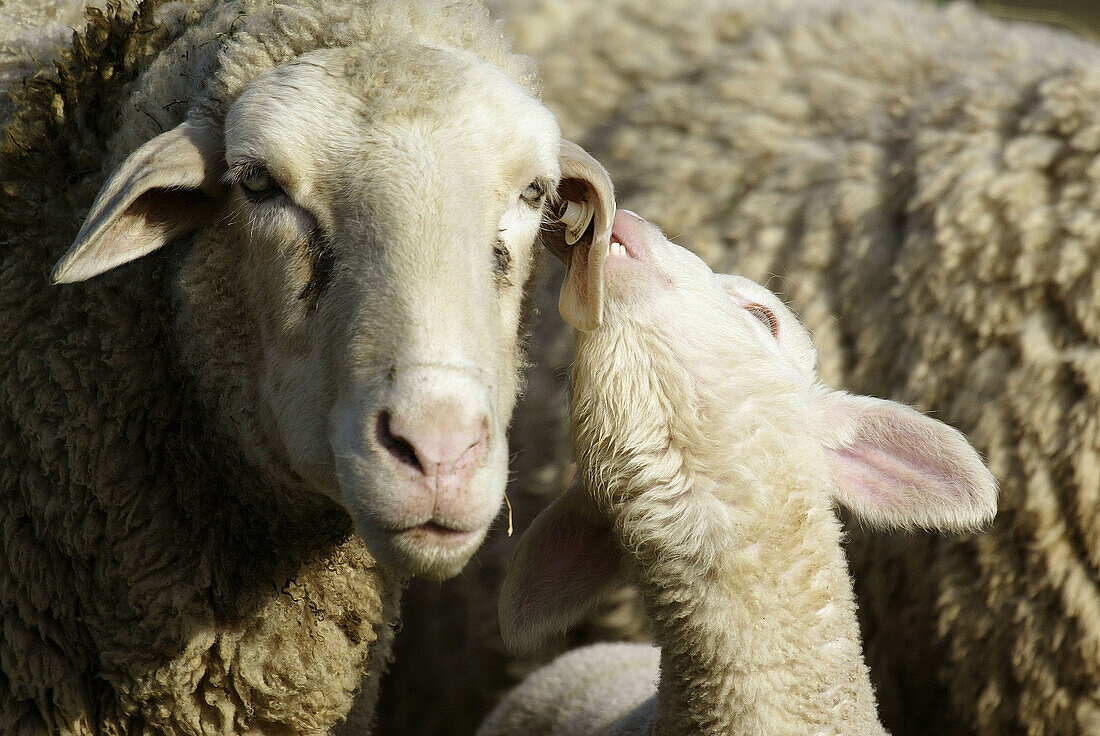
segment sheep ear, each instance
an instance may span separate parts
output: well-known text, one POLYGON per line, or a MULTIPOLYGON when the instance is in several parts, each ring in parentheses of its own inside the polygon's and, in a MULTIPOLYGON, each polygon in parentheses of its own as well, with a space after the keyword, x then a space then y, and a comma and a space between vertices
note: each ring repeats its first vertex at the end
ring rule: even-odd
POLYGON ((538 516, 520 540, 509 566, 502 588, 499 604, 499 615, 503 639, 509 648, 517 652, 528 651, 553 634, 565 632, 601 601, 619 579, 621 553, 612 534, 610 522, 603 517, 582 488, 574 487, 557 499, 538 516))
POLYGON ((588 331, 596 328, 602 320, 603 263, 606 258, 616 206, 610 176, 602 165, 576 144, 562 140, 559 157, 561 176, 557 191, 558 208, 543 232, 543 242, 567 267, 567 274, 560 293, 559 311, 564 320, 578 329, 588 331))
POLYGON ((52 276, 53 283, 67 283, 85 280, 158 249, 175 238, 201 226, 213 212, 215 197, 224 190, 220 180, 225 168, 220 136, 208 127, 187 121, 152 139, 133 152, 103 186, 72 246, 55 267, 52 276))
POLYGON ((863 520, 876 526, 960 530, 971 528, 990 521, 996 512, 997 484, 977 454, 960 432, 899 403, 829 390, 823 396, 822 426, 831 429, 825 444, 830 471, 836 486, 836 500, 863 520))

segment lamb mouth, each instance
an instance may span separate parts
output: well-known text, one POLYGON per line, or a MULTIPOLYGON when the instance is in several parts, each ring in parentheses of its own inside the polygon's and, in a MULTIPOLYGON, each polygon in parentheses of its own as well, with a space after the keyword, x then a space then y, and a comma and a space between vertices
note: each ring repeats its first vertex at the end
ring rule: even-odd
POLYGON ((635 244, 626 239, 622 239, 613 231, 608 245, 607 258, 624 258, 632 260, 643 260, 642 254, 637 249, 635 244))

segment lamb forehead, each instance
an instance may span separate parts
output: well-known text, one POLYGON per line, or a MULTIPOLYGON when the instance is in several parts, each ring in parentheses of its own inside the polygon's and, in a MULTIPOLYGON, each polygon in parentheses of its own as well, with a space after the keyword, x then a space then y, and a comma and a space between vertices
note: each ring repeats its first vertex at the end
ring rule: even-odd
POLYGON ((395 52, 422 61, 389 66, 387 75, 378 73, 379 53, 368 54, 358 48, 330 49, 312 52, 258 76, 239 97, 226 115, 226 159, 231 163, 242 158, 281 159, 328 168, 357 151, 365 141, 382 139, 379 133, 387 129, 432 131, 441 144, 500 158, 504 177, 525 175, 528 169, 541 176, 557 178, 560 131, 551 112, 499 69, 462 50, 418 47, 395 52))

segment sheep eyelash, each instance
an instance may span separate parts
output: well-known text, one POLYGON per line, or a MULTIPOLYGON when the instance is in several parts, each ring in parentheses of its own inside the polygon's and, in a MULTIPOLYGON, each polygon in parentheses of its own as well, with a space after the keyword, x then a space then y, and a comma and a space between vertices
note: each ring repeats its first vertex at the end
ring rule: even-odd
POLYGON ((778 319, 772 310, 758 303, 753 302, 744 306, 744 309, 766 326, 774 338, 778 339, 779 335, 779 324, 778 319))
POLYGON ((317 301, 331 283, 336 265, 336 254, 330 238, 317 227, 310 232, 306 243, 306 247, 310 264, 310 278, 306 285, 298 295, 298 299, 308 301, 311 308, 316 306, 317 301))
POLYGON ((264 175, 270 175, 266 167, 260 162, 254 159, 244 159, 231 165, 223 176, 222 180, 225 185, 230 186, 240 183, 243 179, 264 175))
POLYGON ((512 266, 512 255, 502 240, 498 238, 493 247, 494 265, 493 263, 494 274, 498 287, 510 286, 512 282, 509 276, 512 266))
POLYGON ((256 160, 247 159, 232 166, 222 179, 227 186, 238 185, 246 199, 255 203, 267 201, 277 196, 286 194, 285 189, 264 164, 256 160), (265 178, 269 179, 272 185, 270 188, 262 190, 254 190, 243 185, 247 180, 265 178))
POLYGON ((551 190, 551 181, 545 177, 540 177, 535 178, 523 191, 520 196, 520 200, 534 209, 540 209, 546 200, 548 194, 551 190), (527 195, 527 191, 532 189, 535 190, 535 194, 529 197, 527 195))

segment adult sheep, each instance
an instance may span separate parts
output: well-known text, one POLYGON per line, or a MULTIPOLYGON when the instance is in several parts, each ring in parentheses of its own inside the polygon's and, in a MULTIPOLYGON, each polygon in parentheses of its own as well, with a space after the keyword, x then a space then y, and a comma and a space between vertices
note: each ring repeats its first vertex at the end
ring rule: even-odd
POLYGON ((359 689, 358 725, 366 731, 408 575, 443 578, 456 573, 476 549, 501 506, 508 456, 504 433, 520 382, 524 300, 545 201, 558 187, 593 204, 597 238, 613 212, 606 174, 580 150, 562 141, 553 117, 536 99, 530 65, 511 51, 482 8, 463 2, 214 2, 189 6, 149 1, 128 21, 114 9, 94 14, 53 78, 41 74, 21 85, 0 145, 0 337, 4 368, 0 380, 0 732, 7 734, 324 734, 345 717, 359 689))
MULTIPOLYGON (((535 0, 498 4, 518 47, 537 57, 543 77, 544 97, 568 136, 583 143, 613 174, 619 203, 650 217, 718 270, 734 270, 779 288, 814 331, 827 383, 910 403, 963 430, 988 460, 1003 489, 997 521, 988 533, 974 538, 881 540, 856 527, 850 544, 868 656, 886 724, 894 733, 1075 734, 1100 732, 1100 528, 1096 511, 1100 481, 1100 195, 1100 55, 1095 44, 1058 31, 988 19, 963 4, 942 8, 910 2, 734 0, 651 4, 630 0, 566 3, 535 0)), ((543 448, 540 421, 519 407, 512 446, 519 454, 520 478, 509 491, 519 530, 565 483, 568 454, 543 448)), ((528 405, 559 421, 565 390, 559 379, 571 356, 558 327, 548 320, 532 340, 539 369, 529 377, 528 405)), ((495 662, 503 684, 515 681, 531 664, 508 660, 494 637, 444 661, 474 661, 481 690, 495 662)), ((507 550, 498 562, 486 552, 458 590, 498 578, 507 550)), ((591 623, 588 635, 612 635, 636 621, 615 608, 591 623)), ((442 655, 416 656, 418 623, 407 621, 400 657, 428 666, 442 655)), ((494 611, 472 604, 448 607, 491 622, 494 611)), ((456 703, 475 695, 455 689, 453 675, 446 695, 456 703)), ((456 630, 480 631, 465 620, 456 630)))

